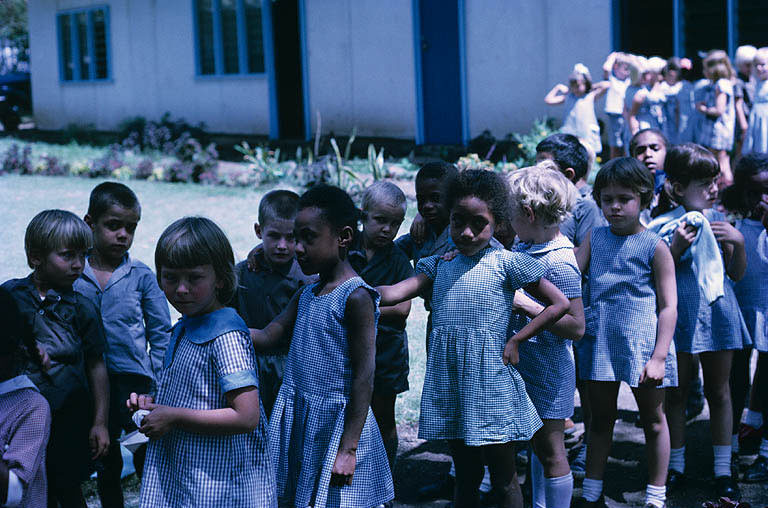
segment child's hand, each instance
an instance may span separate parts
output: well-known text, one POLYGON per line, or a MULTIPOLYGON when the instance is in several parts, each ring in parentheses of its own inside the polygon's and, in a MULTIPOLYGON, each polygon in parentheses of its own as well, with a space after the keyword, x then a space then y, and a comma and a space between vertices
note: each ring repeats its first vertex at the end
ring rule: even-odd
POLYGON ((248 270, 252 272, 259 272, 259 267, 257 261, 257 257, 263 250, 262 244, 259 244, 250 251, 247 256, 246 263, 248 270))
POLYGON ((140 395, 134 392, 130 394, 129 398, 126 402, 126 405, 131 412, 134 412, 140 409, 149 409, 148 405, 149 406, 153 404, 154 400, 151 395, 142 394, 140 395))
POLYGON ((106 456, 110 442, 108 430, 104 424, 96 424, 91 427, 89 435, 89 440, 92 456, 92 461, 106 456))
POLYGON ((696 236, 697 232, 697 228, 683 221, 677 229, 674 234, 669 247, 672 254, 675 258, 679 258, 683 252, 689 248, 696 236))
POLYGON ((639 380, 639 384, 647 384, 653 386, 657 386, 662 384, 665 374, 665 361, 651 358, 645 366, 639 380))
POLYGON ((513 337, 507 341, 504 351, 503 356, 503 363, 506 365, 515 365, 519 363, 518 341, 513 337))
POLYGON ((330 485, 333 486, 341 487, 345 485, 351 485, 356 465, 356 449, 344 450, 340 449, 337 453, 335 461, 332 470, 330 485))
POLYGON ((734 245, 744 244, 743 235, 732 225, 728 222, 724 221, 715 221, 710 224, 714 235, 718 242, 734 245))
POLYGON ((139 431, 151 439, 160 438, 174 428, 176 424, 176 413, 175 408, 151 403, 148 403, 145 408, 151 412, 143 417, 139 431))
POLYGON ((449 262, 453 260, 459 253, 460 252, 456 249, 447 252, 443 254, 442 259, 447 262, 449 262))
POLYGON ((417 213, 411 225, 409 232, 414 243, 419 244, 423 244, 426 238, 427 228, 426 223, 422 216, 418 213, 417 213))
POLYGON ((708 108, 705 102, 701 101, 697 103, 696 104, 696 110, 701 113, 706 114, 708 109, 708 108))
POLYGON ((41 345, 37 344, 37 351, 42 368, 46 372, 50 369, 51 365, 51 361, 49 356, 47 352, 43 349, 41 345))

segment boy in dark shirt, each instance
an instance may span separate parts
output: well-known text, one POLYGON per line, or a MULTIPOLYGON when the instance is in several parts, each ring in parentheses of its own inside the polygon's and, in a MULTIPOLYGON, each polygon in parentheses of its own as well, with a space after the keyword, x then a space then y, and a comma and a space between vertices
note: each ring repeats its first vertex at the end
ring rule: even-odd
MULTIPOLYGON (((295 258, 294 220, 298 209, 299 195, 287 190, 273 190, 266 194, 259 203, 258 222, 253 225, 256 235, 263 242, 249 253, 248 261, 240 262, 236 267, 238 286, 232 305, 250 328, 262 329, 284 310, 296 292, 306 284, 313 282, 316 278, 304 275, 295 258)), ((289 347, 289 343, 275 350, 257 354, 257 363, 259 371, 259 391, 266 415, 270 415, 282 382, 289 347)))
MULTIPOLYGON (((413 270, 406 254, 392 242, 404 219, 407 205, 404 193, 391 182, 377 182, 367 188, 362 198, 363 232, 357 235, 348 255, 350 264, 369 286, 393 285, 413 275, 413 270)), ((407 335, 405 330, 407 317, 410 311, 410 300, 394 306, 381 306, 376 338, 376 363, 371 407, 381 432, 391 469, 393 468, 397 452, 398 440, 395 419, 395 403, 397 394, 408 390, 408 352, 407 335)))
POLYGON ((39 345, 50 359, 50 367, 47 371, 32 362, 26 373, 50 404, 52 415, 51 433, 47 453, 47 473, 49 484, 49 506, 85 508, 85 503, 79 484, 89 473, 91 461, 105 456, 109 445, 107 422, 109 385, 104 359, 104 336, 98 312, 88 299, 72 290, 72 285, 82 273, 86 252, 92 245, 91 229, 74 214, 61 210, 46 210, 34 217, 26 229, 25 248, 29 266, 35 271, 26 278, 9 280, 2 285, 13 297, 39 345))

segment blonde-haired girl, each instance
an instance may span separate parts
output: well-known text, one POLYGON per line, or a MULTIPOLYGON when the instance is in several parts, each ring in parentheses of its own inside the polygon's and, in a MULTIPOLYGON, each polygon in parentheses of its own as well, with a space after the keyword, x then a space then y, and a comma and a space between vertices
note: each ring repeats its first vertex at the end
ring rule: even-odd
POLYGON ((756 51, 752 64, 752 72, 755 80, 752 101, 752 108, 749 114, 749 119, 743 147, 742 154, 755 153, 768 153, 768 47, 763 47, 756 51))

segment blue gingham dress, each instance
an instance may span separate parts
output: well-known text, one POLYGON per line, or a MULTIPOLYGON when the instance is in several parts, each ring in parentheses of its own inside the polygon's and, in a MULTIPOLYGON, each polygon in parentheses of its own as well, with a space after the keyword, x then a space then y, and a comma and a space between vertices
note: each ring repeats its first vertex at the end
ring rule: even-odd
MULTIPOLYGON (((731 279, 726 274, 723 285, 724 295, 716 300, 710 305, 698 283, 693 264, 693 259, 689 258, 676 263, 676 274, 678 301, 678 315, 674 338, 676 351, 694 354, 702 352, 741 349, 752 344, 738 304, 731 279)), ((725 214, 711 209, 702 212, 710 222, 726 220, 725 214)))
POLYGON ((316 507, 366 508, 380 505, 394 498, 393 483, 383 442, 371 410, 368 414, 359 440, 352 486, 330 487, 331 474, 342 435, 352 384, 352 372, 347 331, 344 323, 346 303, 349 295, 360 287, 366 288, 374 299, 378 321, 378 294, 359 277, 352 277, 327 294, 318 296, 313 291, 319 283, 303 287, 299 300, 297 317, 283 381, 270 421, 270 453, 276 464, 277 488, 280 507, 316 507))
POLYGON ((428 440, 463 440, 468 447, 530 439, 542 424, 536 410, 526 392, 524 382, 515 367, 503 365, 503 352, 507 341, 515 290, 539 280, 545 273, 544 265, 525 254, 489 247, 470 257, 459 254, 450 262, 443 261, 440 255, 420 259, 415 272, 424 274, 432 281, 433 327, 428 344, 427 363, 421 403, 419 437, 428 440))
MULTIPOLYGON (((547 330, 519 345, 520 361, 517 368, 525 382, 527 392, 542 419, 564 419, 572 416, 574 407, 575 369, 571 341, 557 336, 547 330)), ((568 299, 582 298, 581 275, 573 252, 574 246, 565 236, 560 235, 554 239, 543 244, 517 244, 516 250, 530 255, 544 264, 546 268, 545 278, 554 284, 568 299)), ((518 331, 531 320, 522 314, 516 314, 513 325, 514 330, 518 331)))
POLYGON ((726 111, 716 119, 703 114, 699 114, 699 121, 696 142, 708 148, 719 150, 731 150, 734 142, 735 114, 734 92, 733 85, 729 80, 720 79, 715 83, 710 82, 702 90, 702 99, 708 107, 714 107, 716 103, 716 97, 719 92, 727 94, 726 111))
MULTIPOLYGON (((603 381, 623 381, 632 387, 638 387, 640 377, 655 348, 657 327, 657 304, 653 270, 653 260, 658 243, 663 240, 655 233, 645 230, 634 235, 618 236, 611 232, 610 227, 593 228, 591 239, 591 252, 587 283, 584 292, 586 331, 584 337, 575 344, 580 376, 582 380, 603 381)), ((666 360, 663 387, 677 386, 677 363, 674 344, 671 344, 666 360)))
POLYGON ((742 154, 755 153, 768 153, 768 80, 758 80, 755 84, 755 91, 753 95, 752 108, 749 114, 748 127, 743 145, 742 154))
MULTIPOLYGON (((261 406, 259 425, 255 431, 233 435, 206 435, 175 429, 158 439, 149 440, 142 482, 140 506, 148 508, 165 507, 219 506, 260 508, 277 506, 273 467, 268 454, 267 427, 265 412, 261 406)), ((239 330, 225 333, 204 343, 191 342, 185 335, 180 336, 171 364, 161 372, 156 402, 163 405, 201 410, 210 410, 228 407, 222 382, 228 387, 257 386, 255 353, 249 335, 239 330)))
POLYGON ((745 276, 738 282, 734 284, 734 290, 755 349, 763 353, 768 352, 768 234, 760 221, 749 219, 742 219, 736 225, 737 229, 744 235, 747 264, 745 276))

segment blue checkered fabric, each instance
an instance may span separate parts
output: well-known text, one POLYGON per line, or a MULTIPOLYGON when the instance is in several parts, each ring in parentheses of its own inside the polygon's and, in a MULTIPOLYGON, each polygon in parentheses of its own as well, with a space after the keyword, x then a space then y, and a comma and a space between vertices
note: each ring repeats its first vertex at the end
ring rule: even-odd
POLYGON ((702 90, 703 102, 709 107, 714 107, 718 93, 724 93, 727 97, 725 112, 716 119, 699 113, 699 120, 696 135, 696 142, 708 148, 719 150, 731 150, 734 143, 735 116, 734 93, 733 85, 729 80, 720 79, 715 83, 709 83, 702 90))
POLYGON ((347 298, 355 290, 362 287, 369 291, 376 304, 376 320, 378 320, 378 294, 358 276, 344 282, 328 294, 317 296, 313 291, 318 283, 302 288, 295 325, 283 382, 270 421, 270 453, 276 464, 277 488, 280 506, 303 508, 309 506, 317 507, 364 508, 377 506, 394 499, 393 483, 382 439, 370 408, 360 437, 356 454, 356 467, 351 486, 330 487, 331 473, 344 428, 345 412, 350 396, 353 375, 349 350, 349 339, 344 319, 347 298))
POLYGON ((747 259, 747 267, 745 275, 734 287, 735 293, 755 348, 760 352, 768 353, 768 234, 760 221, 749 219, 742 219, 736 226, 745 238, 745 248, 747 259))
POLYGON ((448 263, 437 255, 420 260, 415 270, 432 280, 433 326, 428 346, 426 371, 421 402, 419 437, 426 440, 462 439, 469 447, 529 439, 542 424, 527 393, 521 376, 513 366, 504 366, 502 356, 507 341, 515 290, 539 280, 544 274, 544 265, 527 255, 489 247, 470 257, 460 254, 448 263))
MULTIPOLYGON (((520 361, 517 368, 525 382, 527 392, 542 419, 564 419, 572 416, 574 407, 575 369, 571 341, 557 336, 547 330, 521 344, 519 349, 520 361)), ((569 299, 582 298, 581 275, 573 251, 573 245, 565 236, 560 235, 554 239, 543 244, 531 244, 521 243, 516 246, 517 252, 525 252, 544 264, 546 268, 545 278, 554 284, 569 299)), ((515 314, 512 327, 518 331, 531 320, 522 314, 515 314)))
MULTIPOLYGON (((660 237, 647 229, 634 235, 618 236, 612 233, 609 227, 599 227, 592 230, 590 264, 587 272, 588 280, 584 293, 586 328, 585 336, 574 345, 581 379, 597 381, 623 381, 632 387, 637 387, 644 367, 650 359, 656 344, 657 318, 657 305, 653 269, 653 259, 660 237)), ((672 344, 665 363, 665 375, 662 386, 677 386, 677 364, 674 344, 672 344)))
MULTIPOLYGON (((723 285, 724 295, 716 300, 710 305, 697 281, 692 258, 682 259, 676 264, 676 274, 678 301, 678 317, 675 331, 674 340, 677 351, 695 354, 708 351, 735 350, 751 345, 751 340, 739 307, 731 279, 726 276, 723 285)), ((710 222, 727 220, 723 213, 709 209, 704 211, 704 215, 710 222)))
MULTIPOLYGON (((261 508, 277 506, 274 470, 268 454, 267 427, 264 411, 261 406, 259 425, 255 431, 233 435, 206 435, 175 429, 158 439, 151 440, 148 446, 142 484, 140 506, 145 507, 173 507, 216 506, 261 508)), ((230 390, 247 386, 257 386, 255 355, 249 335, 241 331, 231 331, 203 343, 194 343, 183 336, 179 339, 172 363, 161 372, 156 402, 162 405, 200 410, 210 410, 228 407, 222 384, 230 390)))

